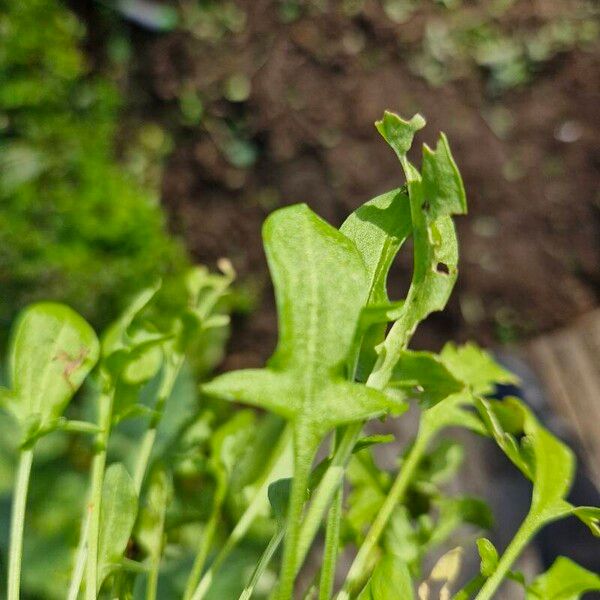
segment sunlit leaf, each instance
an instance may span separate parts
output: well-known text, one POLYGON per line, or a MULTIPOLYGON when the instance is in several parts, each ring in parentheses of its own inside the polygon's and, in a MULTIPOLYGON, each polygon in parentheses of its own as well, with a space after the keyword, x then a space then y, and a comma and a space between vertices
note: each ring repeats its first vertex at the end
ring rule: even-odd
POLYGON ((265 369, 238 371, 220 376, 202 387, 205 393, 268 409, 321 436, 339 424, 370 418, 389 411, 403 408, 401 403, 380 392, 346 380, 345 361, 349 352, 362 308, 366 301, 369 289, 367 273, 356 246, 338 231, 320 219, 303 204, 275 211, 267 220, 263 232, 268 261, 275 287, 279 319, 279 339, 276 351, 265 369))
POLYGON ((536 578, 527 589, 527 600, 578 600, 585 592, 600 591, 600 576, 582 567, 566 557, 558 557, 548 571, 536 578))
POLYGON ((491 355, 474 344, 470 343, 458 346, 451 342, 445 345, 440 354, 440 359, 453 375, 470 387, 474 393, 484 395, 494 392, 495 384, 518 384, 518 378, 495 362, 491 355))
POLYGON ((433 406, 450 395, 460 391, 464 388, 464 384, 456 378, 451 373, 437 356, 428 352, 407 351, 403 351, 398 362, 394 368, 389 385, 402 390, 408 397, 416 398, 427 407, 433 406))
POLYGON ((479 538, 477 541, 477 546, 480 557, 481 558, 480 569, 481 574, 485 577, 489 577, 496 570, 499 558, 497 550, 489 540, 485 538, 479 538))
POLYGON ((35 421, 37 431, 52 426, 53 422, 61 416, 65 408, 97 361, 99 354, 99 344, 95 334, 86 321, 66 305, 52 303, 33 304, 22 312, 13 332, 9 354, 10 390, 4 393, 4 403, 20 423, 23 429, 30 429, 29 433, 34 434, 31 425, 35 421))

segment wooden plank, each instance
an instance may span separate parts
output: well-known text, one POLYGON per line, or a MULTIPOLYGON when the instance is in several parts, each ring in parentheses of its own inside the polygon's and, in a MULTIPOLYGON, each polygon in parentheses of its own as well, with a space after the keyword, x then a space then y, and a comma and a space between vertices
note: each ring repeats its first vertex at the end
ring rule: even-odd
POLYGON ((570 327, 551 334, 541 336, 530 343, 526 350, 531 362, 547 393, 553 407, 576 436, 585 456, 586 467, 595 484, 600 487, 600 310, 596 310, 576 322, 570 327))

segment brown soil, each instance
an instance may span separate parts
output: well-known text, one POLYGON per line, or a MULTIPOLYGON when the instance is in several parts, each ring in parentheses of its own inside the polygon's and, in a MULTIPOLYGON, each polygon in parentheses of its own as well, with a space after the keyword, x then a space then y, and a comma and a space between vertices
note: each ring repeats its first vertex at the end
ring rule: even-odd
MULTIPOLYGON (((337 226, 346 214, 365 200, 403 182, 395 157, 371 125, 386 108, 407 116, 419 110, 430 122, 420 139, 431 144, 440 129, 447 133, 467 187, 470 211, 458 224, 462 255, 460 280, 447 312, 431 317, 421 328, 415 344, 436 347, 446 338, 473 338, 487 344, 549 330, 598 305, 600 287, 600 217, 598 192, 600 121, 600 52, 574 51, 551 60, 529 86, 492 99, 486 89, 484 73, 433 89, 409 70, 403 53, 422 36, 423 19, 394 26, 373 2, 360 17, 348 18, 333 10, 282 25, 273 1, 243 2, 248 18, 244 31, 210 44, 181 31, 156 36, 132 28, 136 61, 127 84, 134 114, 160 120, 173 134, 176 146, 166 165, 162 191, 173 229, 182 234, 197 261, 213 264, 218 257, 230 256, 242 279, 260 290, 256 311, 236 323, 226 368, 258 365, 271 353, 276 335, 275 315, 259 233, 264 216, 277 206, 302 201, 337 226), (258 160, 248 169, 234 168, 223 155, 224 123, 235 123, 258 150, 258 160), (198 126, 182 125, 178 97, 192 88, 204 98, 206 116, 198 126), (245 102, 228 102, 221 97, 225 80, 233 73, 243 73, 251 79, 251 93, 245 102), (506 135, 497 136, 485 117, 499 108, 509 110, 513 123, 506 135), (560 142, 555 131, 566 123, 580 135, 573 143, 560 142)), ((409 278, 410 254, 405 251, 391 285, 393 295, 399 295, 409 278)), ((528 10, 537 3, 518 2, 528 10)))

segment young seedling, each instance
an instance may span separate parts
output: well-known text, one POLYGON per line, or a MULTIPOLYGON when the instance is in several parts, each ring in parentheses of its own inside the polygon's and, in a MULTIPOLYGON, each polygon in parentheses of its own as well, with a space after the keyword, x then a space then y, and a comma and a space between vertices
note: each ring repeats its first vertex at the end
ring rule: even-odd
POLYGON ((88 424, 68 421, 62 417, 64 410, 98 359, 99 351, 98 341, 92 329, 80 316, 64 305, 49 303, 35 304, 23 311, 14 329, 9 354, 10 389, 1 389, 0 396, 2 407, 12 414, 20 429, 19 455, 11 518, 8 583, 7 600, 18 600, 20 591, 21 562, 26 505, 30 473, 35 445, 39 439, 57 429, 88 431, 95 430, 88 424))
POLYGON ((368 295, 368 275, 357 249, 345 236, 320 219, 306 205, 297 205, 275 212, 265 223, 263 234, 267 256, 275 287, 278 306, 280 335, 276 352, 265 369, 245 370, 222 375, 203 387, 205 393, 268 409, 292 422, 294 441, 294 473, 279 594, 280 599, 290 598, 296 571, 298 537, 311 466, 318 447, 325 436, 337 426, 355 421, 368 419, 403 407, 397 401, 381 392, 348 380, 345 363, 352 344, 359 317, 368 295))

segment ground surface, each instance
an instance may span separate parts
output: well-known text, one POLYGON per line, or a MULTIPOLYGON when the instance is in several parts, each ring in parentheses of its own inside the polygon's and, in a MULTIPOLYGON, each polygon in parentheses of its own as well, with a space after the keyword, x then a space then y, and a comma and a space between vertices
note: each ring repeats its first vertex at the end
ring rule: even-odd
MULTIPOLYGON (((426 10, 400 25, 392 22, 377 3, 365 2, 360 12, 352 17, 338 9, 306 11, 287 24, 273 1, 242 2, 246 20, 240 33, 220 32, 207 36, 189 27, 162 34, 149 33, 133 26, 129 31, 134 49, 132 66, 124 78, 131 118, 154 119, 170 131, 175 143, 164 172, 162 195, 174 231, 182 234, 197 261, 213 264, 219 256, 229 256, 249 289, 258 290, 255 312, 237 322, 225 368, 258 365, 271 353, 276 335, 274 310, 260 238, 260 226, 266 214, 278 206, 301 201, 338 226, 346 214, 367 199, 402 183, 399 165, 372 125, 386 107, 407 116, 419 110, 430 122, 420 139, 432 144, 439 129, 447 133, 466 184, 471 212, 458 223, 462 257, 459 284, 447 311, 424 324, 415 343, 436 347, 442 340, 474 338, 485 344, 525 338, 568 322, 597 305, 600 289, 600 218, 598 187, 600 164, 600 54, 597 47, 560 53, 545 62, 527 85, 501 93, 490 92, 489 73, 481 66, 433 89, 407 61, 423 41, 429 16, 426 10), (193 103, 200 97, 203 117, 194 119, 200 109, 193 103)), ((496 21, 509 32, 543 20, 553 3, 517 2, 496 21)), ((392 294, 400 295, 406 284, 411 258, 405 251, 392 285, 392 294)), ((91 27, 92 45, 101 42, 101 33, 91 27)))

